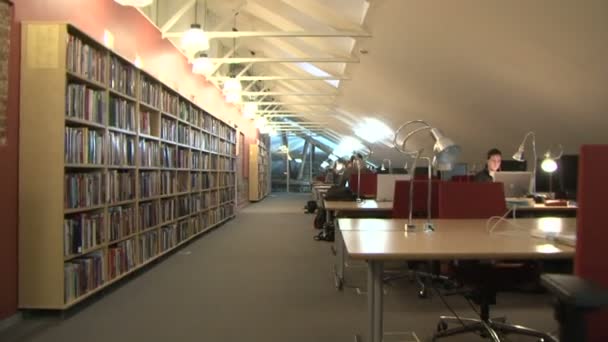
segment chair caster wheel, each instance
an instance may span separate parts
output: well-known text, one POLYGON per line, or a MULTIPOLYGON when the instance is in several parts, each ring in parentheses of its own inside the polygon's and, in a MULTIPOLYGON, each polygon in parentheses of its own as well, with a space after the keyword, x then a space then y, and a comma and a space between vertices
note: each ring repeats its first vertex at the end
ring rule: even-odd
POLYGON ((446 322, 442 321, 439 321, 437 325, 437 332, 441 332, 447 330, 448 326, 446 322))
POLYGON ((427 294, 426 290, 420 290, 418 294, 418 297, 421 298, 427 298, 427 294))

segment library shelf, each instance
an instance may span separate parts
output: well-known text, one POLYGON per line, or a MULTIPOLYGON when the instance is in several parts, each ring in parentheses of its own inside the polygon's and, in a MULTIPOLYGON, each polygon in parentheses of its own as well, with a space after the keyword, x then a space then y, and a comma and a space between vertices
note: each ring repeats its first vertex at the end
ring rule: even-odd
MULTIPOLYGON (((19 307, 26 309, 66 309, 82 301, 210 229, 234 217, 234 200, 218 204, 226 198, 228 189, 234 188, 235 177, 226 178, 233 186, 219 185, 218 179, 227 173, 214 166, 229 160, 234 161, 236 129, 210 114, 196 104, 68 23, 23 22, 20 94, 25 97, 36 97, 37 101, 20 102, 19 207, 19 307), (134 141, 135 165, 110 165, 110 160, 103 158, 103 164, 84 164, 66 163, 66 154, 77 155, 81 151, 95 155, 101 145, 84 143, 72 137, 69 145, 65 143, 66 127, 75 128, 83 127, 99 133, 103 138, 101 153, 106 157, 110 155, 110 133, 125 139, 112 142, 122 147, 134 141), (74 222, 88 217, 102 217, 104 224, 102 243, 73 255, 63 256, 67 240, 64 228, 67 217, 74 222), (158 174, 162 171, 169 171, 177 175, 188 173, 187 190, 172 194, 141 197, 142 170, 158 174), (161 198, 178 198, 188 196, 188 214, 165 223, 142 229, 140 221, 142 206, 160 219, 161 198), (135 198, 112 203, 108 201, 107 179, 118 170, 135 174, 135 198), (213 168, 206 169, 162 167, 163 145, 186 152, 187 165, 194 165, 193 155, 201 152, 200 161, 213 168), (128 215, 133 215, 132 233, 110 242, 110 217, 116 207, 134 208, 128 215), (125 253, 134 254, 135 266, 110 280, 109 254, 124 246, 125 253), (183 241, 161 252, 160 235, 146 235, 166 225, 178 222, 183 241), (185 144, 161 139, 162 118, 174 121, 185 144), (81 280, 80 272, 88 272, 97 275, 101 270, 103 282, 91 290, 74 287, 75 280, 81 280), (47 68, 27 62, 49 50, 57 51, 57 68, 47 68), (189 178, 196 173, 215 175, 211 180, 213 186, 206 189, 189 178), (124 122, 132 112, 136 116, 133 129, 110 126, 110 121, 124 122), (84 175, 67 194, 65 180, 68 174, 84 175), (65 208, 65 203, 93 202, 100 198, 101 204, 86 207, 65 208), (40 113, 75 113, 84 118, 62 115, 40 115, 40 113), (40 177, 39 165, 45 165, 44 177, 40 177), (110 99, 119 101, 110 111, 110 99), (88 184, 94 184, 93 190, 83 191, 88 184), (48 39, 49 29, 58 34, 48 39), (125 72, 110 70, 110 64, 125 72), (82 119, 93 116, 99 122, 82 119), (148 252, 155 254, 142 261, 148 252)), ((127 160, 126 149, 118 148, 117 160, 127 160)))

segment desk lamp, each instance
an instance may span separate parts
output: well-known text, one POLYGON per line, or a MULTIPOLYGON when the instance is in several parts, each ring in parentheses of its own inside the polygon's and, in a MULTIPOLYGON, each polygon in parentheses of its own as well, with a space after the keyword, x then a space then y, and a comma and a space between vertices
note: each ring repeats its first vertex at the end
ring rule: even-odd
POLYGON ((553 173, 557 170, 558 166, 556 160, 560 158, 563 154, 563 148, 561 144, 556 145, 560 152, 553 154, 551 149, 544 153, 544 158, 541 164, 541 169, 545 172, 549 174, 549 193, 552 194, 552 177, 553 173))
POLYGON ((524 154, 524 150, 527 139, 531 137, 532 141, 533 160, 532 164, 533 166, 532 171, 532 175, 530 180, 529 189, 529 194, 534 194, 536 191, 536 170, 537 168, 536 163, 537 157, 535 141, 535 133, 530 130, 524 137, 518 149, 515 153, 512 158, 517 161, 521 162, 525 161, 524 154))
MULTIPOLYGON (((460 152, 460 146, 456 145, 452 140, 448 138, 438 129, 421 120, 412 120, 403 124, 396 130, 393 143, 395 148, 400 152, 414 157, 412 168, 413 172, 415 172, 417 160, 423 158, 428 161, 428 183, 427 206, 427 221, 425 224, 425 230, 430 231, 434 230, 431 221, 432 171, 433 166, 442 171, 450 170, 460 152), (423 149, 415 151, 407 150, 406 145, 407 141, 413 136, 422 131, 429 131, 431 136, 434 140, 432 161, 430 157, 421 157, 423 149), (406 134, 402 141, 398 144, 398 139, 402 130, 413 124, 422 125, 414 129, 406 134)), ((409 211, 408 222, 406 228, 410 230, 416 229, 412 219, 413 211, 413 199, 414 177, 411 179, 409 190, 409 211)))
MULTIPOLYGON (((363 157, 360 159, 355 159, 354 164, 356 165, 357 169, 357 197, 356 201, 358 202, 362 202, 362 200, 360 196, 361 189, 360 185, 362 161, 363 163, 364 159, 363 157)), ((368 146, 364 145, 368 150, 369 152, 366 157, 369 158, 373 153, 372 149, 368 146)))
POLYGON ((387 168, 385 168, 385 161, 387 161, 388 166, 388 173, 391 174, 392 172, 392 163, 390 159, 385 158, 385 159, 382 160, 381 171, 383 171, 387 170, 387 168))

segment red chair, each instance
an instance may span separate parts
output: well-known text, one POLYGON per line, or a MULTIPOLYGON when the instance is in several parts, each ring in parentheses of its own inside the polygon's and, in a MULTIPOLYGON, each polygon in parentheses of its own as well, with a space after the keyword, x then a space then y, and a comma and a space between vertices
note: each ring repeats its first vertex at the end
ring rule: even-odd
MULTIPOLYGON (((394 193, 392 217, 395 218, 409 218, 409 191, 410 181, 396 181, 394 193)), ((422 218, 427 218, 427 204, 428 180, 414 180, 414 202, 413 217, 422 218)), ((438 194, 439 184, 443 182, 439 180, 432 180, 431 189, 432 198, 431 207, 431 218, 438 218, 438 194)))
POLYGON ((450 219, 483 218, 488 218, 494 216, 501 216, 505 214, 507 210, 503 185, 499 183, 442 182, 439 188, 438 199, 438 217, 450 219))
MULTIPOLYGON (((513 263, 502 263, 498 262, 488 263, 469 261, 459 261, 452 269, 454 277, 475 290, 463 292, 465 296, 480 306, 480 318, 460 318, 441 315, 438 326, 438 331, 433 338, 450 336, 463 333, 476 332, 492 335, 498 332, 550 339, 547 334, 527 328, 490 319, 490 305, 496 304, 496 295, 498 291, 508 289, 514 285, 538 279, 538 274, 534 263, 523 262, 513 263), (455 328, 447 329, 449 323, 457 324, 455 328), (461 321, 466 321, 466 327, 459 326, 461 321)), ((503 216, 507 211, 502 183, 482 183, 442 182, 439 188, 439 217, 447 219, 485 219, 495 216, 503 216)))
MULTIPOLYGON (((606 260, 606 250, 608 242, 608 229, 606 224, 605 201, 608 191, 608 183, 606 179, 608 172, 608 145, 586 145, 581 148, 579 159, 578 188, 577 237, 575 263, 575 274, 584 279, 592 281, 603 287, 608 287, 608 264, 606 260)), ((608 309, 592 312, 587 317, 587 341, 608 341, 608 330, 606 326, 608 319, 608 309)))
MULTIPOLYGON (((367 172, 369 173, 360 173, 361 190, 360 195, 363 198, 375 198, 377 190, 377 174, 367 172)), ((358 177, 357 173, 350 174, 349 183, 349 187, 354 194, 357 194, 358 184, 358 177)))

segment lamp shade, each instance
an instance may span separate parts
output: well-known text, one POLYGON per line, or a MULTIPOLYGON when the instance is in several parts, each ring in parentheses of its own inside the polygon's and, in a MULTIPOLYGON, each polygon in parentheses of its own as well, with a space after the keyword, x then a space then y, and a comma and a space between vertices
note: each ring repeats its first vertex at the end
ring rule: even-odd
POLYGON ((209 42, 208 38, 206 34, 201 28, 200 24, 192 24, 189 30, 185 32, 182 38, 181 45, 182 49, 185 53, 188 58, 192 58, 196 53, 201 51, 205 51, 209 49, 209 42))
POLYGON ((223 90, 224 94, 233 93, 237 92, 240 93, 242 89, 242 88, 241 84, 239 80, 235 78, 229 78, 224 82, 223 86, 223 90))
POLYGON ((430 132, 435 140, 435 143, 433 148, 434 154, 434 162, 436 167, 440 170, 446 171, 451 169, 453 164, 457 159, 461 151, 460 146, 455 144, 452 140, 444 135, 440 130, 436 128, 432 128, 430 132))
POLYGON ((192 73, 206 76, 210 75, 213 70, 214 66, 206 53, 198 52, 192 62, 193 66, 192 73))
POLYGON ((524 155, 524 151, 523 146, 520 146, 520 147, 515 154, 511 157, 515 160, 521 162, 525 161, 524 155))
POLYGON ((225 98, 226 102, 235 104, 241 102, 241 96, 240 92, 230 92, 225 94, 225 98))
POLYGON ((556 171, 558 167, 557 163, 554 159, 550 158, 546 158, 542 161, 541 166, 542 170, 548 173, 552 173, 556 171))
POLYGON ((124 6, 143 7, 144 7, 152 4, 154 0, 114 0, 119 4, 124 6))
POLYGON ((258 107, 257 103, 253 102, 246 102, 243 106, 243 113, 244 117, 249 118, 254 118, 257 111, 258 111, 258 107))

